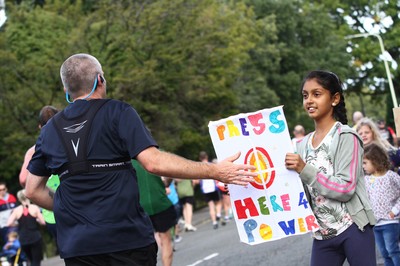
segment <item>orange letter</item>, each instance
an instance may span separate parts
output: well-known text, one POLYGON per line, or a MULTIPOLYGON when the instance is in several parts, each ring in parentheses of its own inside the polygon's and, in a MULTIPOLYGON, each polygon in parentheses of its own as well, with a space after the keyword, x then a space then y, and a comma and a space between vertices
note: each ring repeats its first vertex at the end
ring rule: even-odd
POLYGON ((221 125, 217 127, 217 132, 220 140, 224 140, 224 136, 225 126, 223 125, 221 125))
POLYGON ((306 232, 306 230, 304 224, 304 220, 303 218, 299 218, 298 221, 300 232, 306 232))

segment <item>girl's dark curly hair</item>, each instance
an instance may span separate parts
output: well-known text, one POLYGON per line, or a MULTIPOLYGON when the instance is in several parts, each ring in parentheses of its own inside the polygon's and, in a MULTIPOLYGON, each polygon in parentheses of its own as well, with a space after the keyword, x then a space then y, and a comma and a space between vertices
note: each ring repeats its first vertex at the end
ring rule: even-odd
POLYGON ((337 75, 332 72, 328 71, 318 70, 309 72, 305 78, 304 78, 300 88, 302 92, 305 82, 309 80, 314 79, 325 89, 329 90, 331 95, 332 96, 339 92, 340 97, 340 101, 337 105, 333 107, 333 115, 335 119, 343 124, 348 124, 347 111, 345 105, 345 101, 343 93, 343 85, 341 81, 337 75))

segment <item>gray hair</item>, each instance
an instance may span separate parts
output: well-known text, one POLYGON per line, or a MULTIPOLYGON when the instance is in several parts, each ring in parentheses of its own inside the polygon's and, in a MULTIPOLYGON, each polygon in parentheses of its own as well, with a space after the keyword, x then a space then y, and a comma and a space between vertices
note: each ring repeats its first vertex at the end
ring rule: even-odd
POLYGON ((94 56, 87 54, 80 53, 82 54, 76 54, 71 56, 65 60, 60 69, 60 74, 62 82, 64 87, 73 98, 82 95, 91 91, 95 80, 98 74, 103 74, 102 67, 100 63, 94 56))

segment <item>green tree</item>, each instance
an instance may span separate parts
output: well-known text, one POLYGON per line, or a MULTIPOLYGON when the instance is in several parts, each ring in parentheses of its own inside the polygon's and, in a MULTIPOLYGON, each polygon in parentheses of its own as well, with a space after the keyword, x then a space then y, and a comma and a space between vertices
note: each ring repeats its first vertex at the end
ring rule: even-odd
POLYGON ((112 95, 130 103, 135 107, 149 126, 161 147, 195 159, 200 147, 210 151, 211 149, 207 125, 208 121, 236 113, 238 98, 233 89, 241 67, 249 58, 248 52, 258 40, 258 34, 252 11, 242 4, 226 4, 214 1, 159 1, 127 4, 123 1, 104 1, 99 4, 99 9, 87 17, 83 29, 70 41, 91 51, 97 51, 111 82, 108 82, 112 95), (113 8, 108 7, 112 4, 113 8))
POLYGON ((254 64, 263 76, 266 83, 266 87, 271 89, 279 99, 274 100, 273 104, 283 104, 285 113, 289 126, 293 127, 298 123, 302 123, 309 130, 313 129, 312 120, 308 119, 302 107, 302 101, 300 91, 300 87, 303 76, 309 71, 316 69, 324 69, 333 71, 343 78, 348 76, 349 72, 348 63, 351 55, 345 53, 346 43, 334 19, 329 13, 330 9, 323 4, 312 1, 285 1, 263 0, 247 0, 246 3, 254 9, 258 21, 274 21, 276 29, 276 39, 267 34, 263 35, 264 39, 259 47, 268 47, 274 52, 259 55, 252 58, 254 64), (260 61, 268 62, 263 65, 260 61))
MULTIPOLYGON (((356 22, 351 28, 347 23, 349 17, 358 18, 372 12, 366 1, 354 3, 335 0, 321 1, 228 0, 223 1, 167 0, 142 1, 104 0, 95 1, 73 0, 47 0, 43 6, 24 0, 18 4, 11 2, 7 5, 8 20, 0 32, 0 127, 0 173, 3 178, 16 180, 25 150, 32 145, 38 134, 37 125, 37 114, 42 106, 50 104, 62 109, 66 104, 59 76, 59 65, 71 54, 81 52, 93 54, 102 62, 108 86, 108 96, 130 102, 149 126, 155 138, 162 148, 196 159, 199 150, 204 149, 213 154, 207 126, 208 122, 241 112, 249 112, 282 104, 290 127, 300 122, 310 131, 314 126, 303 110, 300 89, 302 78, 311 69, 327 69, 337 73, 348 83, 346 95, 363 95, 373 82, 373 77, 383 77, 381 62, 371 55, 379 48, 371 39, 361 40, 372 44, 353 46, 353 54, 346 53, 348 42, 343 37, 358 30, 356 22), (355 66, 359 59, 361 66, 370 61, 374 63, 374 70, 348 67, 350 61, 355 66), (364 71, 367 78, 363 79, 364 71)), ((398 59, 396 44, 397 18, 395 11, 399 4, 385 3, 380 7, 384 15, 393 17, 394 24, 385 30, 385 43, 393 58, 398 59)), ((379 83, 372 94, 378 94, 381 87, 379 83)), ((359 106, 356 100, 348 106, 359 106)))
MULTIPOLYGON (((380 35, 384 41, 385 48, 390 55, 393 61, 389 64, 393 82, 397 96, 400 91, 400 71, 398 67, 400 60, 400 53, 398 48, 399 38, 399 19, 398 12, 400 5, 398 1, 365 1, 339 1, 341 6, 340 10, 335 17, 338 22, 343 28, 347 27, 346 34, 370 33, 376 33, 380 35)), ((367 97, 372 94, 370 105, 367 101, 361 101, 363 111, 369 116, 374 116, 376 113, 376 105, 381 104, 387 107, 384 113, 388 121, 393 121, 392 110, 393 106, 390 95, 386 72, 384 66, 379 43, 377 37, 369 36, 371 37, 351 39, 348 40, 348 49, 353 57, 352 61, 353 75, 349 77, 350 81, 348 85, 348 90, 352 93, 361 97, 367 97)), ((337 7, 333 5, 330 7, 332 14, 337 7)))
MULTIPOLYGON (((0 35, 0 97, 0 107, 2 111, 0 138, 0 172, 2 178, 17 180, 20 166, 21 167, 25 151, 33 145, 38 133, 38 113, 43 105, 54 105, 59 108, 61 107, 62 93, 59 75, 59 65, 69 51, 64 46, 65 39, 68 35, 72 25, 68 19, 59 16, 56 12, 40 8, 33 8, 29 5, 23 3, 19 5, 7 4, 7 10, 9 18, 0 35)), ((70 6, 63 5, 63 9, 70 6)), ((60 8, 61 4, 57 2, 60 8)))

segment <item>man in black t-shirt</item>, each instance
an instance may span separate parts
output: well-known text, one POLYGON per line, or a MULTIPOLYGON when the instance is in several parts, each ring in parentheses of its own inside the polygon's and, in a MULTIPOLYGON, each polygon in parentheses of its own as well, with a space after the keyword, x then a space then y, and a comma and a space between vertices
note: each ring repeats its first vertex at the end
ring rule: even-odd
POLYGON ((157 247, 155 243, 151 221, 140 206, 136 174, 129 160, 134 158, 148 171, 156 175, 188 179, 206 179, 213 178, 230 184, 247 185, 257 174, 247 170, 255 170, 253 166, 232 164, 239 157, 239 153, 217 164, 210 164, 191 161, 173 154, 161 151, 136 112, 130 105, 116 100, 106 100, 106 82, 101 65, 95 57, 87 54, 75 54, 67 59, 61 67, 60 73, 67 99, 71 104, 52 119, 42 130, 36 144, 36 150, 28 166, 29 174, 26 184, 26 194, 31 200, 45 209, 54 210, 56 221, 59 251, 67 266, 78 265, 157 265, 157 247), (47 178, 53 173, 59 174, 61 182, 55 194, 46 187, 47 178))

